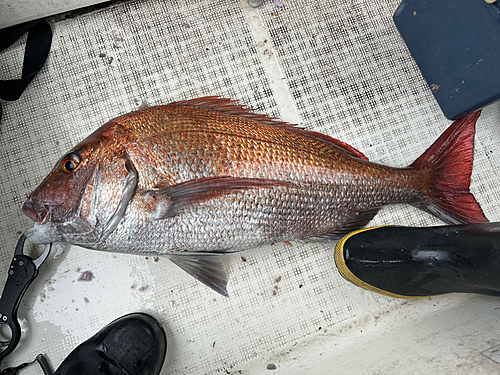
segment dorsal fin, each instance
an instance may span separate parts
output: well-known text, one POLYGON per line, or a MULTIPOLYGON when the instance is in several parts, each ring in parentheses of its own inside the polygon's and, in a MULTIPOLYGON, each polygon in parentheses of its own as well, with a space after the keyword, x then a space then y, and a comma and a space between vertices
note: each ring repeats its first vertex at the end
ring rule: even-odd
POLYGON ((316 132, 307 130, 297 125, 281 121, 277 118, 270 117, 264 114, 254 113, 255 110, 242 105, 237 104, 238 100, 223 98, 216 95, 197 98, 170 103, 171 106, 184 106, 202 108, 251 119, 263 123, 281 127, 333 144, 355 157, 366 160, 369 160, 363 153, 346 143, 326 135, 316 132))
POLYGON ((353 147, 346 143, 331 137, 318 132, 310 131, 301 129, 300 132, 314 138, 319 139, 324 141, 335 145, 342 149, 352 156, 361 159, 365 160, 369 160, 362 152, 353 147))
POLYGON ((188 106, 208 109, 228 114, 247 118, 268 124, 286 127, 296 129, 302 129, 288 123, 283 122, 276 118, 269 117, 268 115, 256 113, 254 109, 249 108, 243 105, 236 104, 239 100, 224 98, 217 96, 206 96, 208 97, 203 97, 174 102, 168 105, 179 106, 188 106))

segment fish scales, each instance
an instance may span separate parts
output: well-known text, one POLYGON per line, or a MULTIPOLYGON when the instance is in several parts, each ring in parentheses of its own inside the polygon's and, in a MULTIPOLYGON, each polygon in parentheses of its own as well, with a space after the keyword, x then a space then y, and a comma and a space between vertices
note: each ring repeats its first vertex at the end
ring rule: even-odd
POLYGON ((334 237, 367 224, 381 206, 393 203, 408 203, 432 213, 449 223, 478 222, 487 220, 469 190, 474 130, 477 114, 458 120, 418 159, 409 168, 394 168, 370 162, 357 150, 342 142, 321 134, 305 130, 250 111, 228 99, 208 97, 145 109, 119 117, 102 126, 63 157, 23 206, 23 211, 36 222, 26 234, 31 241, 41 243, 61 241, 93 249, 140 254, 167 254, 176 264, 224 295, 226 278, 220 262, 200 255, 244 250, 265 244, 324 236, 334 237))
MULTIPOLYGON (((181 122, 168 112, 162 121, 158 120, 160 129, 165 129, 160 138, 150 138, 141 144, 142 151, 153 156, 154 163, 162 163, 161 176, 173 174, 177 183, 191 178, 234 174, 238 176, 280 177, 292 174, 291 179, 300 177, 315 182, 332 182, 331 176, 328 171, 338 172, 344 170, 343 174, 353 174, 358 175, 371 166, 364 165, 354 162, 352 166, 345 164, 354 160, 339 152, 338 147, 298 135, 293 131, 273 126, 262 129, 262 125, 247 119, 240 120, 237 126, 225 126, 226 133, 222 133, 221 126, 225 122, 231 123, 224 114, 201 121, 196 117, 181 122), (168 129, 168 121, 173 121, 177 126, 168 129), (279 145, 273 138, 280 139, 279 145), (192 173, 185 178, 182 174, 192 173), (196 122, 203 122, 203 127, 196 122)), ((134 127, 144 140, 146 135, 153 137, 158 136, 158 129, 154 129, 157 133, 148 130, 157 123, 142 120, 150 126, 143 125, 134 127)), ((375 173, 385 173, 389 175, 393 170, 379 165, 375 173)), ((157 110, 169 110, 170 108, 160 108, 157 110)))
MULTIPOLYGON (((201 206, 194 206, 173 220, 164 231, 166 238, 152 244, 148 242, 137 249, 137 238, 146 238, 150 232, 160 231, 165 226, 164 222, 125 220, 99 249, 112 249, 116 251, 130 251, 134 247, 139 252, 153 249, 159 252, 188 250, 197 251, 234 251, 289 239, 304 239, 333 231, 347 221, 355 219, 358 212, 393 202, 410 201, 417 198, 418 189, 410 189, 408 183, 398 189, 397 185, 388 183, 387 176, 404 181, 413 180, 418 185, 420 177, 416 171, 405 169, 390 169, 384 166, 368 164, 364 161, 350 157, 333 145, 298 134, 293 130, 259 123, 251 119, 240 118, 199 108, 186 114, 187 107, 166 107, 149 109, 140 119, 140 126, 135 119, 115 120, 123 126, 130 126, 144 140, 135 147, 124 146, 132 160, 139 172, 139 188, 145 190, 202 178, 227 176, 288 181, 298 186, 267 189, 255 189, 214 199, 201 206), (151 165, 135 161, 140 154, 142 159, 151 154, 156 174, 151 172, 151 165), (125 237, 120 233, 134 231, 134 237, 127 241, 119 242, 125 237), (142 175, 157 178, 142 182, 142 175)), ((145 212, 138 198, 131 203, 130 212, 145 212)))

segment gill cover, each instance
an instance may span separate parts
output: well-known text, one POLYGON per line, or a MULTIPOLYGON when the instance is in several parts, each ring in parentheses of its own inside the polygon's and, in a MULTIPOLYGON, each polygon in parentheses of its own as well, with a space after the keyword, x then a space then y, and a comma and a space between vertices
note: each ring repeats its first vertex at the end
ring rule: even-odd
POLYGON ((85 246, 101 244, 114 231, 123 217, 129 202, 135 190, 137 183, 137 173, 131 161, 126 156, 118 159, 114 163, 109 166, 96 168, 92 181, 87 186, 80 203, 79 209, 77 213, 77 217, 85 218, 93 228, 86 237, 82 232, 78 242, 85 246))
MULTIPOLYGON (((49 221, 43 224, 35 223, 34 227, 25 232, 27 237, 33 243, 65 242, 90 248, 95 248, 104 241, 117 227, 124 215, 125 211, 137 185, 137 172, 131 161, 125 156, 117 159, 111 165, 99 165, 95 167, 85 185, 80 198, 70 216, 63 216, 62 220, 49 221)), ((56 206, 51 208, 56 216, 58 207, 56 206)))

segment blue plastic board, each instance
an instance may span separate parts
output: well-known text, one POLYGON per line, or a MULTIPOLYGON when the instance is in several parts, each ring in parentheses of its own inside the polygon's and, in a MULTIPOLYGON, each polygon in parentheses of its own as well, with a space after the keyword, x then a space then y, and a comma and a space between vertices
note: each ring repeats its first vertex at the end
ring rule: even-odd
POLYGON ((403 0, 393 17, 395 23, 445 116, 453 120, 462 116, 500 98, 500 7, 495 4, 489 4, 482 0, 403 0))

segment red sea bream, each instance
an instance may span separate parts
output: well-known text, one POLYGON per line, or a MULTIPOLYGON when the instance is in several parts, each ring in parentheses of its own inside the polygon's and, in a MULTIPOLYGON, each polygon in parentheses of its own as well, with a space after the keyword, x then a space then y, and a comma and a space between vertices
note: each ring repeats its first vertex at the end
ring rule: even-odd
POLYGON ((382 206, 393 203, 407 203, 425 210, 450 224, 482 222, 487 221, 479 205, 469 191, 475 123, 480 113, 474 113, 454 122, 426 152, 407 168, 394 168, 369 162, 363 154, 347 144, 325 135, 305 130, 253 112, 228 99, 206 97, 138 110, 109 121, 66 154, 24 204, 22 211, 36 223, 25 235, 34 243, 65 242, 91 249, 139 254, 165 254, 182 268, 222 294, 226 294, 226 275, 219 254, 244 250, 271 243, 320 237, 335 237, 366 225, 382 206))

